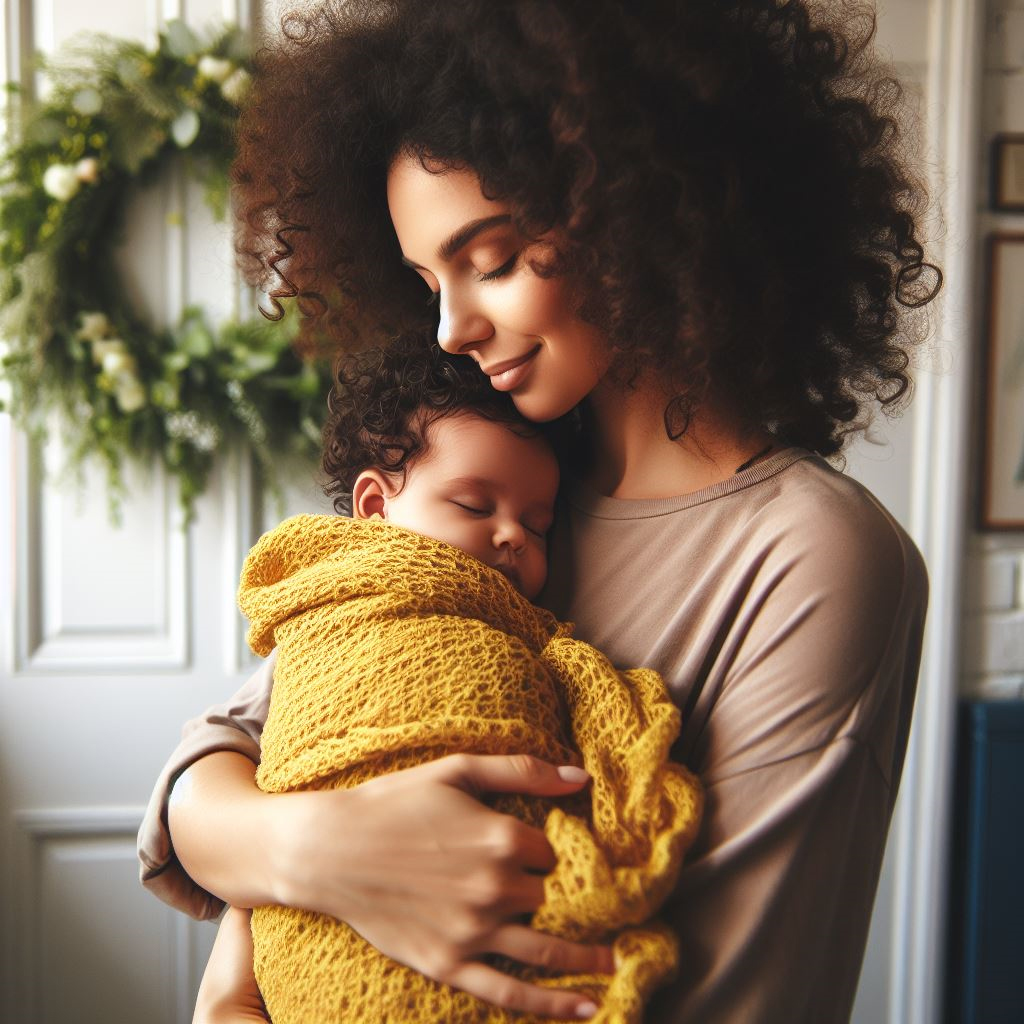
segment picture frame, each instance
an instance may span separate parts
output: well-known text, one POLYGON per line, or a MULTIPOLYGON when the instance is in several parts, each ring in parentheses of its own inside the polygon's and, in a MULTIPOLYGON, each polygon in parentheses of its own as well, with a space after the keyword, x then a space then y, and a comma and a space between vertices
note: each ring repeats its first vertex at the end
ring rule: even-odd
POLYGON ((994 211, 1024 212, 1024 134, 1016 133, 1003 133, 995 136, 992 141, 991 154, 990 206, 994 211))
POLYGON ((980 529, 992 531, 1024 531, 1024 233, 992 233, 987 240, 986 280, 987 296, 986 311, 983 405, 984 417, 981 487, 978 522, 980 529))

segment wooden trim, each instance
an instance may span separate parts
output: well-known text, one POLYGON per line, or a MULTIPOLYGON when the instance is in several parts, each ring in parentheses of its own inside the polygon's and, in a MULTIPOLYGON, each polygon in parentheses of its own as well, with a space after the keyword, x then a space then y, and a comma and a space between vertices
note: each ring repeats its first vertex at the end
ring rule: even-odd
POLYGON ((890 956, 889 1024, 931 1024, 942 1019, 949 841, 951 823, 956 696, 959 676, 962 582, 969 504, 966 497, 969 459, 971 373, 975 314, 978 146, 984 45, 984 6, 969 0, 932 0, 928 11, 927 162, 931 197, 941 208, 931 237, 947 283, 934 311, 933 336, 953 367, 919 374, 914 406, 915 451, 913 465, 911 531, 929 566, 931 593, 915 714, 894 823, 893 929, 890 956))
POLYGON ((1001 199, 1005 183, 1003 179, 1003 151, 1006 147, 1017 146, 1024 148, 1024 133, 997 133, 990 142, 989 204, 991 210, 999 212, 1024 212, 1024 196, 1017 202, 1006 202, 1001 199))
POLYGON ((991 494, 995 469, 992 464, 996 428, 994 395, 997 381, 996 311, 1001 281, 999 271, 998 250, 1005 245, 1024 245, 1024 232, 993 232, 987 237, 985 245, 985 285, 984 318, 982 333, 983 344, 981 400, 984 426, 981 432, 979 456, 981 471, 981 482, 977 505, 977 528, 982 531, 1003 532, 1018 532, 1024 529, 1024 519, 998 519, 993 512, 991 494))

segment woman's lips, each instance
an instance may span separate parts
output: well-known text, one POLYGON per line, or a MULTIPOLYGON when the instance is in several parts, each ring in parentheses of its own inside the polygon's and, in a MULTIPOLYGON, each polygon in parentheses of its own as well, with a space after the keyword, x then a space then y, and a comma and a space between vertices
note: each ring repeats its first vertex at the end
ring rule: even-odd
POLYGON ((540 350, 540 344, 526 355, 518 359, 499 364, 489 368, 482 368, 484 373, 489 377, 493 388, 500 391, 510 391, 517 387, 523 380, 531 367, 533 359, 540 350))

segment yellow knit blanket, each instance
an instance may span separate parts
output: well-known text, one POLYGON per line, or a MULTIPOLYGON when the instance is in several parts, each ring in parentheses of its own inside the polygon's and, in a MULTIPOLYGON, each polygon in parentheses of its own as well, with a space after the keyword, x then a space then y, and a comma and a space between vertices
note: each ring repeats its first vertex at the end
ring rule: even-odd
MULTIPOLYGON (((502 794, 486 802, 544 830, 559 860, 545 881, 545 902, 531 920, 534 927, 578 941, 615 941, 615 975, 552 976, 539 969, 491 958, 502 969, 540 984, 590 993, 602 1008, 595 1022, 639 1022, 649 993, 671 975, 676 963, 675 941, 665 926, 648 921, 674 885, 684 852, 695 836, 701 810, 701 792, 690 772, 667 759, 681 722, 658 674, 644 669, 618 673, 597 649, 571 638, 571 628, 524 599, 501 574, 454 547, 388 524, 326 516, 297 516, 261 538, 244 564, 238 601, 251 622, 249 644, 261 656, 278 647, 272 702, 263 737, 258 783, 265 791, 353 787, 374 777, 453 753, 529 753, 554 763, 582 763, 594 778, 586 793, 555 800, 502 794)), ((257 979, 274 1024, 403 1022, 461 1024, 526 1020, 433 981, 383 956, 346 925, 329 917, 280 907, 256 908, 252 921, 257 979)))

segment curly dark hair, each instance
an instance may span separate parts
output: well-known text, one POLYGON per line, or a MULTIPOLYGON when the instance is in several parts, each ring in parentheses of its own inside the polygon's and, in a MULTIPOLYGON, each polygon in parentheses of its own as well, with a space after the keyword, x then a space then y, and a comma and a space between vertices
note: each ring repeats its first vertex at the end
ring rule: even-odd
POLYGON ((469 359, 447 355, 436 343, 436 336, 426 332, 406 332, 386 346, 341 356, 335 365, 334 380, 328 399, 329 416, 323 431, 322 469, 326 477, 324 489, 339 514, 352 515, 352 488, 360 472, 374 467, 397 476, 402 483, 409 468, 429 450, 429 425, 446 416, 467 412, 505 425, 524 437, 543 436, 557 456, 568 442, 570 425, 565 420, 539 426, 524 419, 507 393, 497 392, 469 359))
POLYGON ((666 430, 682 435, 696 406, 710 393, 731 405, 750 427, 766 428, 785 441, 831 456, 869 420, 876 402, 895 412, 909 396, 909 352, 928 327, 921 311, 941 287, 941 271, 925 260, 919 233, 927 196, 909 169, 907 115, 900 84, 870 46, 876 28, 873 9, 855 0, 648 0, 640 5, 604 0, 349 0, 313 6, 283 17, 283 35, 258 53, 251 101, 242 113, 235 169, 238 253, 249 280, 266 291, 278 316, 282 298, 295 298, 306 315, 304 334, 352 348, 385 341, 401 330, 437 326, 419 277, 404 265, 386 206, 386 172, 397 155, 409 152, 434 167, 472 168, 487 195, 508 204, 516 228, 529 240, 559 228, 558 257, 535 272, 572 275, 580 316, 602 328, 617 356, 615 371, 628 384, 642 367, 656 367, 675 395, 665 411, 666 430))

